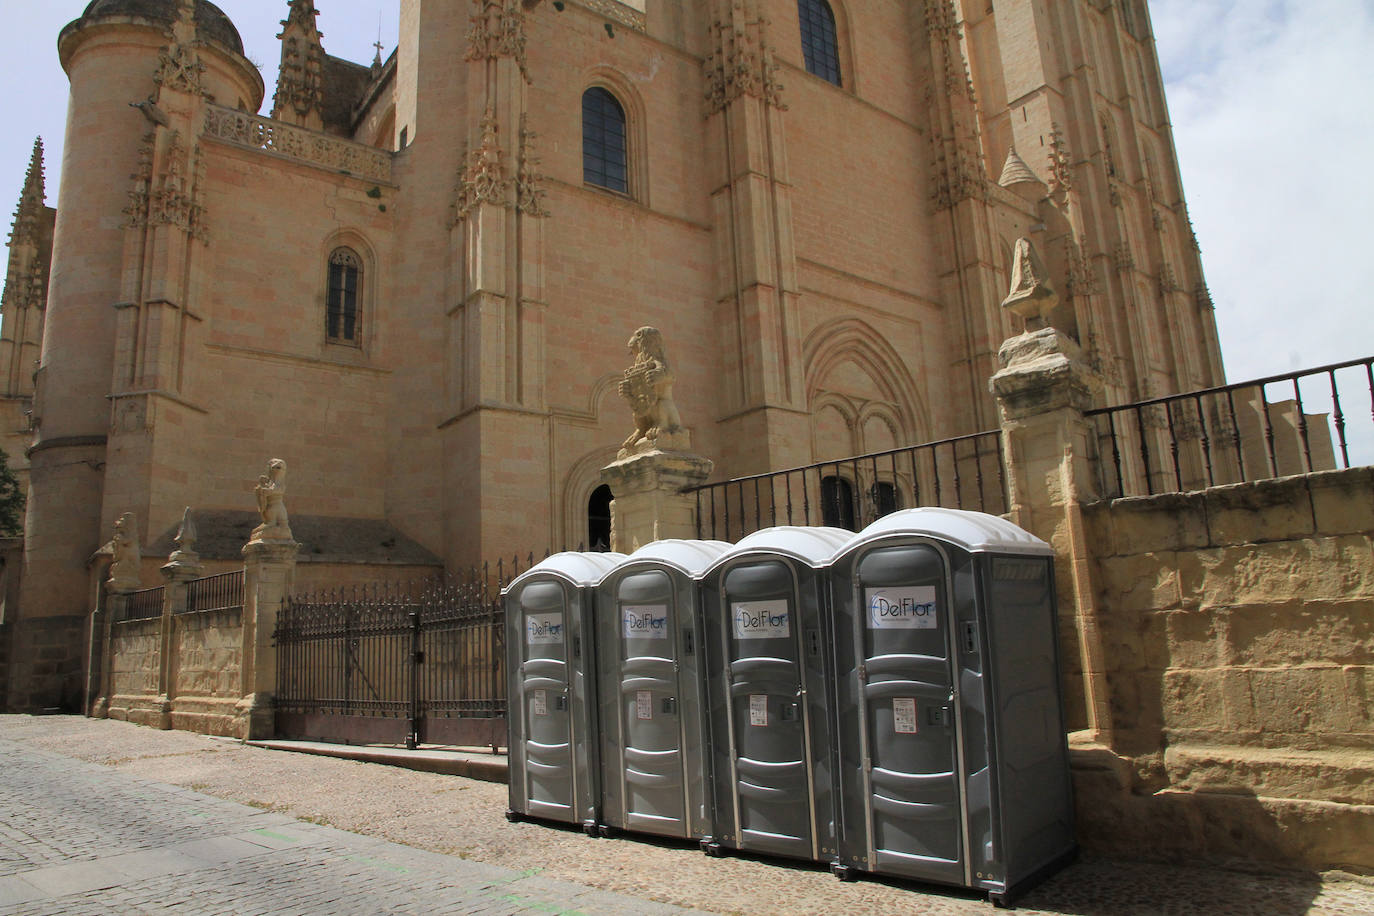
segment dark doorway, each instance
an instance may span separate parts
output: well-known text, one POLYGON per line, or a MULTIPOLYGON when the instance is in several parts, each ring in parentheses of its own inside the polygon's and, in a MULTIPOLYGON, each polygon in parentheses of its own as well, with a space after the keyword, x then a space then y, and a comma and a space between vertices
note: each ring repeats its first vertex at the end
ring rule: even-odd
POLYGON ((588 504, 588 530, 587 549, 594 552, 608 552, 611 548, 611 512, 612 492, 608 486, 602 484, 592 492, 588 504))

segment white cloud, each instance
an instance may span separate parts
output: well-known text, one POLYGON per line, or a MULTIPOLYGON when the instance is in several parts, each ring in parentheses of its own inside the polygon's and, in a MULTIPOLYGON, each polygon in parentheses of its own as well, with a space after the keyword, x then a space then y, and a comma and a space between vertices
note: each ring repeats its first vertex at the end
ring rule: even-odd
POLYGON ((1363 282, 1374 193, 1367 162, 1374 145, 1374 123, 1367 98, 1374 87, 1374 15, 1367 0, 1308 0, 1302 3, 1156 0, 1152 7, 1187 198, 1202 248, 1205 268, 1216 305, 1228 377, 1236 381, 1370 354, 1374 337, 1363 282))

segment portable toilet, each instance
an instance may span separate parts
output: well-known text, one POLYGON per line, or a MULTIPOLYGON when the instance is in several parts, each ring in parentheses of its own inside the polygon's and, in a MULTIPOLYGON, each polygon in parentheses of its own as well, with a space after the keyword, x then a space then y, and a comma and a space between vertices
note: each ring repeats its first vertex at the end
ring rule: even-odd
POLYGON ((834 723, 827 698, 834 673, 823 647, 826 582, 821 568, 854 536, 850 530, 824 527, 776 527, 755 532, 715 560, 702 579, 702 594, 716 839, 702 842, 707 853, 718 853, 719 847, 819 861, 834 861, 838 850, 835 805, 834 723))
POLYGON ((672 837, 705 839, 711 831, 711 814, 706 772, 707 737, 704 705, 697 581, 705 568, 731 545, 720 541, 662 540, 642 547, 606 575, 597 591, 599 712, 601 724, 601 832, 621 829, 672 837))
POLYGON ((594 833, 598 824, 599 776, 596 713, 594 632, 595 584, 625 557, 621 554, 564 552, 549 557, 513 580, 502 592, 506 617, 509 774, 509 819, 528 816, 577 824, 594 833))
POLYGON ((842 821, 839 861, 831 867, 843 878, 864 871, 979 889, 1000 903, 1070 858, 1075 851, 1070 776, 1059 681, 1053 551, 1047 544, 1008 522, 983 513, 928 508, 899 511, 875 521, 836 554, 831 567, 834 654, 839 671, 835 683, 842 821))

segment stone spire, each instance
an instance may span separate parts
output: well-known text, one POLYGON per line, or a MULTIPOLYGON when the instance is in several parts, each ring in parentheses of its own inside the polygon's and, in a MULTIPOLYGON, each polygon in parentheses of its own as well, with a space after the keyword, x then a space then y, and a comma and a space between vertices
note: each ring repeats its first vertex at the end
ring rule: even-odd
POLYGON ((9 256, 0 312, 0 396, 30 396, 33 391, 32 373, 38 357, 51 257, 52 214, 45 206, 43 146, 40 137, 35 143, 9 238, 9 256))
POLYGON ((316 25, 317 10, 313 0, 289 0, 288 18, 282 21, 283 31, 278 37, 282 42, 281 62, 271 117, 316 130, 323 129, 324 68, 324 53, 321 34, 316 25))
POLYGON ((9 242, 10 247, 25 243, 36 244, 40 223, 45 203, 44 164, 43 158, 44 152, 41 136, 35 141, 20 200, 17 208, 9 242))

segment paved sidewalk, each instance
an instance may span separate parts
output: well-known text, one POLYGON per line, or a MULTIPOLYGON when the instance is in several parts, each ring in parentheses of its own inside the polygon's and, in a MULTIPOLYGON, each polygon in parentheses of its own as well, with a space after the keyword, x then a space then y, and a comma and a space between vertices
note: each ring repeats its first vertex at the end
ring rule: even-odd
POLYGON ((132 776, 104 767, 0 739, 5 774, 0 783, 0 914, 96 914, 114 916, 172 911, 181 914, 427 914, 670 914, 690 912, 674 907, 542 877, 535 870, 519 871, 418 850, 132 776))
MULTIPOLYGON (((467 778, 274 750, 182 732, 159 731, 107 720, 0 715, 0 914, 257 913, 635 913, 708 912, 745 916, 920 914, 924 916, 993 916, 992 905, 968 893, 879 878, 839 883, 822 868, 739 856, 710 860, 689 844, 586 837, 580 831, 505 820, 506 786, 467 778)), ((1374 916, 1374 880, 1333 874, 1245 872, 1084 858, 1019 901, 1022 916, 1215 916, 1374 916)))

